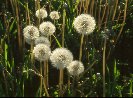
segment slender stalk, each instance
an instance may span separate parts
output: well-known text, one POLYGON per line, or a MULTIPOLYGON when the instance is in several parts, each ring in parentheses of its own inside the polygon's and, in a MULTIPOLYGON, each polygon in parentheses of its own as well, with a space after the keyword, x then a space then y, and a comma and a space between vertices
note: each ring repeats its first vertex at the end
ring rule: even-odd
POLYGON ((83 1, 80 2, 79 11, 79 15, 81 13, 82 5, 83 1))
MULTIPOLYGON (((107 61, 109 59, 111 52, 112 49, 110 48, 108 53, 107 56, 107 61)), ((121 13, 121 9, 120 11, 117 18, 116 24, 117 24, 120 18, 121 13)))
POLYGON ((129 91, 130 93, 130 97, 132 97, 133 95, 133 80, 130 80, 130 87, 129 91))
POLYGON ((44 89, 47 97, 51 97, 50 96, 48 92, 47 88, 44 82, 44 80, 43 78, 44 89))
POLYGON ((49 71, 49 68, 48 61, 46 61, 46 67, 47 69, 46 76, 47 74, 46 81, 47 79, 46 84, 49 89, 49 73, 48 75, 49 71))
POLYGON ((46 80, 47 82, 46 78, 47 80, 46 76, 47 78, 47 66, 45 61, 44 63, 44 83, 46 86, 47 88, 46 80))
POLYGON ((33 52, 34 44, 34 40, 32 40, 31 43, 31 48, 30 46, 31 50, 30 48, 31 54, 31 63, 33 67, 34 61, 34 56, 32 50, 33 52))
POLYGON ((63 19, 62 32, 62 47, 64 47, 64 38, 65 26, 65 22, 66 12, 64 8, 63 13, 63 19))
MULTIPOLYGON (((44 86, 44 90, 46 94, 46 97, 49 97, 50 96, 47 89, 46 84, 44 82, 44 78, 41 73, 37 70, 36 71, 38 72, 33 71, 35 70, 29 70, 32 71, 38 76, 41 78, 42 78, 43 86, 44 86)), ((40 63, 41 63, 41 62, 40 61, 40 63)), ((41 69, 41 68, 40 67, 40 69, 41 69)))
MULTIPOLYGON (((40 72, 33 66, 34 68, 34 70, 30 69, 28 70, 34 72, 34 74, 35 74, 41 78, 42 78, 43 86, 44 86, 44 90, 46 94, 46 97, 49 97, 50 96, 46 87, 46 84, 44 82, 44 78, 40 72)), ((41 63, 41 62, 40 61, 40 63, 41 63)))
POLYGON ((125 22, 126 18, 126 14, 127 8, 128 0, 124 0, 126 1, 124 11, 124 16, 122 26, 120 30, 116 39, 115 44, 116 44, 122 32, 125 22))
POLYGON ((48 78, 48 61, 45 61, 44 64, 44 82, 46 86, 47 89, 49 87, 48 78))
POLYGON ((19 7, 17 0, 14 1, 15 5, 15 9, 17 22, 17 30, 18 34, 17 32, 18 36, 17 34, 18 38, 18 42, 19 52, 20 57, 19 55, 20 59, 18 60, 22 61, 22 55, 23 57, 22 53, 23 54, 22 48, 23 50, 22 45, 22 38, 21 33, 20 24, 19 19, 20 21, 19 14, 19 9, 18 5, 19 7))
POLYGON ((84 8, 83 11, 85 12, 86 11, 86 7, 84 1, 82 1, 82 7, 84 8))
MULTIPOLYGON (((108 4, 109 11, 109 15, 108 16, 111 21, 112 17, 112 16, 114 12, 114 8, 112 4, 109 3, 112 3, 108 1, 107 5, 108 4)), ((115 0, 115 1, 116 1, 117 0, 115 0)))
MULTIPOLYGON (((22 62, 23 62, 23 49, 22 51, 23 47, 22 40, 22 36, 21 33, 22 35, 21 30, 20 26, 21 28, 20 22, 21 18, 20 20, 19 13, 19 5, 17 0, 14 0, 15 7, 15 11, 17 22, 17 30, 18 34, 17 32, 18 36, 17 34, 18 40, 18 46, 19 50, 18 48, 19 52, 19 56, 20 54, 19 58, 20 56, 19 63, 22 62)), ((24 97, 24 79, 22 82, 22 93, 23 95, 22 96, 24 97)))
POLYGON ((49 10, 50 13, 52 9, 51 8, 52 4, 51 3, 52 0, 48 0, 49 4, 48 8, 49 10))
POLYGON ((34 66, 34 71, 33 69, 29 69, 29 71, 33 72, 33 73, 41 78, 42 78, 43 86, 44 86, 44 90, 46 94, 46 97, 49 97, 50 96, 46 87, 45 83, 44 82, 44 78, 36 68, 34 66))
POLYGON ((96 0, 95 4, 95 8, 94 6, 95 10, 94 13, 94 17, 96 17, 97 13, 96 15, 97 11, 97 8, 98 4, 96 0))
POLYGON ((76 93, 75 90, 75 75, 73 78, 73 82, 72 86, 73 84, 72 89, 72 95, 74 98, 76 93))
POLYGON ((119 92, 119 97, 122 97, 122 93, 120 89, 119 92))
POLYGON ((27 0, 26 5, 26 23, 29 24, 30 24, 30 15, 29 11, 28 0, 27 0))
MULTIPOLYGON (((40 13, 40 0, 37 0, 38 10, 39 8, 39 15, 40 13)), ((38 27, 39 29, 40 21, 41 19, 39 17, 38 22, 38 27)))
POLYGON ((72 97, 77 97, 77 90, 76 92, 77 88, 77 84, 78 76, 75 76, 74 75, 73 80, 72 93, 72 97))
POLYGON ((79 61, 81 61, 82 57, 82 48, 83 44, 84 34, 82 34, 81 37, 80 47, 79 56, 79 61))
POLYGON ((36 12, 38 7, 37 6, 37 1, 35 0, 35 10, 36 12))
MULTIPOLYGON (((40 77, 40 98, 42 95, 42 77, 40 77)), ((42 76, 42 62, 40 62, 40 73, 42 76)))
POLYGON ((109 12, 109 6, 107 6, 107 11, 105 19, 104 30, 105 31, 108 20, 109 12))
MULTIPOLYGON (((126 0, 124 11, 124 16, 123 20, 122 25, 118 34, 115 41, 114 46, 116 45, 119 38, 123 30, 123 29, 125 22, 126 18, 126 14, 127 8, 128 0, 126 0)), ((117 18, 116 24, 117 24, 120 18, 122 11, 120 9, 120 11, 117 18)), ((107 59, 109 59, 111 51, 111 50, 110 48, 108 55, 107 54, 107 59)))
POLYGON ((97 61, 96 59, 95 61, 82 73, 78 78, 78 80, 82 78, 84 75, 86 73, 92 68, 97 61))
POLYGON ((118 0, 116 0, 115 5, 115 7, 114 12, 112 18, 112 20, 113 22, 115 17, 118 4, 118 0))
POLYGON ((106 39, 105 37, 104 41, 103 54, 103 97, 105 97, 106 96, 105 91, 105 67, 106 61, 105 63, 105 58, 106 54, 105 56, 106 48, 106 39))
POLYGON ((63 97, 63 69, 60 69, 60 73, 59 82, 59 96, 62 97, 63 97))
POLYGON ((85 13, 88 13, 88 7, 90 3, 90 0, 86 0, 86 9, 85 13))
POLYGON ((117 18, 116 23, 117 24, 119 22, 122 11, 120 9, 120 11, 117 18))
POLYGON ((104 18, 107 6, 107 0, 106 0, 105 7, 104 8, 102 17, 101 22, 102 23, 104 18))
POLYGON ((22 90, 22 95, 24 98, 24 77, 23 79, 22 90))
POLYGON ((70 74, 68 72, 68 90, 70 90, 70 74))
POLYGON ((93 15, 93 11, 94 5, 95 0, 92 0, 90 7, 90 14, 93 15))
MULTIPOLYGON (((63 19, 62 32, 62 47, 64 47, 64 40, 65 26, 65 22, 66 12, 64 8, 63 10, 63 19)), ((63 69, 60 69, 60 95, 62 98, 63 94, 62 92, 63 90, 62 86, 63 88, 63 77, 64 77, 63 73, 64 73, 63 69)))
POLYGON ((100 0, 99 8, 98 13, 98 30, 100 30, 101 24, 101 20, 100 22, 101 18, 100 19, 101 14, 100 16, 101 10, 101 4, 102 0, 100 0))

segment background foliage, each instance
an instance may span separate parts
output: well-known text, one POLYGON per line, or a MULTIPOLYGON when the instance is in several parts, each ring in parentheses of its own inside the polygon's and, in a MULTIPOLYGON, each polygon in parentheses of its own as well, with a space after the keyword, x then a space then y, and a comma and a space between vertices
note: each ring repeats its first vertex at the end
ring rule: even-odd
MULTIPOLYGON (((39 82, 39 77, 35 70, 30 61, 30 46, 24 41, 23 34, 23 28, 29 24, 33 24, 38 26, 38 20, 35 16, 35 13, 38 8, 45 6, 49 14, 52 10, 60 11, 61 18, 57 21, 52 21, 49 17, 43 20, 46 21, 48 20, 56 24, 55 25, 57 30, 55 35, 58 41, 62 44, 62 29, 65 33, 64 40, 64 47, 67 47, 73 54, 76 60, 79 57, 80 37, 73 28, 73 25, 72 25, 74 18, 82 13, 87 13, 92 15, 96 20, 97 25, 95 31, 90 35, 84 37, 82 61, 85 67, 86 72, 83 76, 78 83, 78 96, 95 97, 103 96, 103 69, 103 48, 106 47, 106 51, 105 60, 106 64, 105 69, 106 72, 105 77, 106 96, 112 97, 117 96, 121 97, 124 96, 133 96, 133 85, 132 87, 133 79, 133 32, 132 28, 133 26, 133 0, 87 0, 84 2, 80 2, 80 0, 40 0, 1 0, 0 7, 0 97, 9 96, 38 96, 39 82), (63 22, 63 17, 65 14, 65 25, 63 22), (106 46, 104 44, 106 38, 106 46), (88 70, 86 69, 91 68, 88 70), (62 27, 65 26, 65 28, 62 27)), ((51 66, 49 61, 49 83, 50 87, 48 89, 50 96, 58 96, 58 70, 57 70, 51 66)), ((54 37, 52 35, 51 49, 53 50, 58 47, 59 47, 54 37)), ((71 96, 71 90, 66 90, 64 96, 71 96)), ((65 70, 64 75, 65 75, 64 82, 65 80, 64 86, 67 82, 67 74, 65 70)), ((37 61, 35 63, 35 67, 39 70, 39 65, 37 61)))

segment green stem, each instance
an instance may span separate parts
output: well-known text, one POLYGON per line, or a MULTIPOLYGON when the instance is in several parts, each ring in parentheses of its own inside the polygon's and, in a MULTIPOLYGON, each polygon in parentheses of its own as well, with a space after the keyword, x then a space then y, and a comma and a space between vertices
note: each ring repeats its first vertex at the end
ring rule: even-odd
POLYGON ((79 57, 79 61, 81 61, 82 57, 82 48, 83 44, 84 34, 82 34, 81 39, 80 46, 79 57))
POLYGON ((49 70, 48 61, 46 61, 46 70, 47 68, 46 73, 46 81, 47 79, 46 84, 49 89, 49 80, 48 82, 49 78, 48 79, 49 75, 48 72, 49 74, 49 70))
POLYGON ((68 90, 70 90, 70 75, 67 71, 68 75, 68 90))
POLYGON ((64 38, 65 26, 65 22, 66 12, 64 8, 63 13, 63 19, 62 32, 62 47, 64 47, 64 38))
POLYGON ((23 81, 22 92, 23 95, 22 95, 24 98, 24 78, 23 81))
POLYGON ((49 87, 48 82, 48 61, 45 61, 44 64, 44 82, 47 88, 49 87))
POLYGON ((57 43, 60 48, 62 47, 60 43, 56 37, 57 36, 52 35, 55 39, 57 43))
POLYGON ((63 97, 63 69, 60 69, 60 73, 59 82, 59 97, 63 97))
POLYGON ((133 93, 133 84, 132 86, 133 80, 130 80, 130 97, 132 97, 133 93))
POLYGON ((106 46, 106 37, 104 41, 103 54, 103 97, 105 97, 105 62, 106 64, 105 59, 106 46))
POLYGON ((47 97, 50 97, 46 86, 44 82, 44 80, 43 78, 44 88, 45 92, 47 97))
POLYGON ((116 38, 115 44, 115 46, 117 42, 120 37, 121 34, 123 30, 124 24, 125 26, 126 17, 127 15, 126 14, 127 10, 128 0, 124 0, 127 2, 125 2, 124 15, 122 25, 118 34, 116 38))
POLYGON ((74 76, 73 79, 72 92, 72 97, 77 97, 77 90, 76 92, 77 88, 77 84, 78 76, 74 76))
MULTIPOLYGON (((42 95, 42 77, 40 77, 40 98, 42 95)), ((40 73, 42 76, 42 62, 40 62, 40 73)))
POLYGON ((34 45, 34 41, 32 39, 31 44, 31 63, 33 67, 34 62, 34 58, 33 51, 34 45))

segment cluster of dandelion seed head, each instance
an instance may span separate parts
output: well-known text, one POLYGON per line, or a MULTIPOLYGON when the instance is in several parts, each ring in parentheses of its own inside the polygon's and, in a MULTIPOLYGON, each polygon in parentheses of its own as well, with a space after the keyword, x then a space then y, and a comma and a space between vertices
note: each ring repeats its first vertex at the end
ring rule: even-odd
POLYGON ((39 37, 39 31, 37 27, 30 25, 26 26, 23 30, 23 34, 26 42, 29 44, 31 43, 31 40, 34 40, 39 37))
POLYGON ((41 36, 42 37, 38 37, 35 41, 35 45, 40 44, 45 44, 50 47, 50 42, 48 38, 47 37, 41 36))
POLYGON ((87 35, 91 33, 92 33, 95 28, 96 24, 94 17, 91 16, 87 14, 82 14, 78 16, 77 16, 74 21, 73 24, 75 29, 78 33, 87 35))
POLYGON ((56 28, 55 27, 51 22, 47 21, 42 23, 41 23, 39 27, 39 29, 41 33, 41 35, 45 36, 49 36, 53 34, 55 32, 56 28))
POLYGON ((62 69, 68 66, 71 61, 72 63, 73 57, 72 53, 67 49, 65 48, 56 48, 52 53, 50 57, 50 62, 51 60, 52 65, 58 69, 62 69))
POLYGON ((46 10, 44 9, 46 8, 40 8, 42 9, 38 9, 35 14, 37 18, 42 19, 46 18, 48 15, 46 10))
POLYGON ((67 69, 70 74, 70 75, 77 76, 81 74, 84 70, 84 66, 83 66, 82 62, 75 60, 76 61, 72 61, 67 68, 67 69))
POLYGON ((50 18, 54 20, 58 20, 60 18, 59 13, 58 11, 52 11, 49 16, 50 16, 50 18))
POLYGON ((51 50, 47 45, 43 44, 39 44, 35 46, 33 50, 33 55, 34 53, 35 59, 37 59, 39 61, 43 61, 48 60, 51 54, 51 50))

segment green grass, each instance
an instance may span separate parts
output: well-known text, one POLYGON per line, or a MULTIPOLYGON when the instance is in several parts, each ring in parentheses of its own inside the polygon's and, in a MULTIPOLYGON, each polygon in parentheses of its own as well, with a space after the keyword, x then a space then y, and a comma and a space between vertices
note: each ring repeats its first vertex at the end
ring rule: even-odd
MULTIPOLYGON (((29 24, 33 24, 37 26, 43 21, 49 21, 53 22, 56 27, 56 34, 51 36, 51 50, 54 50, 55 48, 62 47, 68 48, 73 54, 75 59, 79 59, 83 62, 85 69, 84 73, 80 75, 77 85, 77 96, 82 97, 100 97, 104 96, 113 97, 133 97, 133 73, 128 73, 122 74, 121 67, 117 63, 119 58, 112 56, 116 48, 118 43, 125 32, 131 31, 131 28, 126 23, 128 19, 132 19, 132 9, 131 7, 133 3, 132 0, 118 0, 119 2, 116 0, 114 2, 110 0, 87 0, 84 2, 80 2, 80 0, 76 0, 76 3, 72 2, 75 0, 42 0, 39 4, 39 0, 2 0, 0 8, 0 97, 31 97, 38 97, 40 88, 40 77, 44 78, 43 74, 39 72, 40 65, 38 61, 34 60, 34 56, 32 59, 32 48, 35 46, 31 46, 26 43, 23 36, 23 28, 29 24), (81 35, 76 32, 73 27, 74 18, 83 13, 86 13, 91 15, 95 18, 96 22, 96 28, 92 34, 87 36, 81 37, 81 35), (48 13, 48 15, 51 11, 55 10, 60 12, 60 19, 56 21, 52 21, 49 16, 43 20, 38 20, 35 16, 35 11, 39 8, 45 6, 48 13), (105 84, 105 89, 103 90, 103 83, 105 84), (108 28, 109 33, 105 32, 108 28), (106 37, 106 43, 103 42, 106 37), (105 76, 103 76, 103 72, 105 72, 105 76), (80 43, 81 38, 82 38, 82 42, 80 43), (102 53, 104 49, 104 54, 102 53), (101 69, 104 68, 104 70, 101 69)), ((49 88, 42 87, 42 96, 48 96, 55 97, 59 97, 59 84, 58 86, 59 71, 52 67, 50 62, 48 62, 49 66, 48 72, 49 78, 49 88), (45 93, 48 89, 48 94, 45 93)), ((63 96, 72 96, 72 84, 70 85, 70 89, 68 89, 67 80, 67 72, 68 71, 64 70, 64 82, 63 89, 64 93, 63 96)), ((70 77, 71 84, 74 77, 70 77)), ((41 71, 45 71, 44 69, 41 71)))

